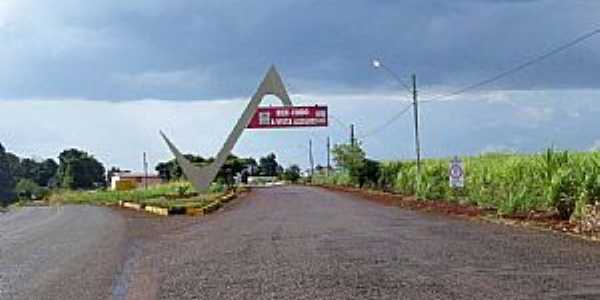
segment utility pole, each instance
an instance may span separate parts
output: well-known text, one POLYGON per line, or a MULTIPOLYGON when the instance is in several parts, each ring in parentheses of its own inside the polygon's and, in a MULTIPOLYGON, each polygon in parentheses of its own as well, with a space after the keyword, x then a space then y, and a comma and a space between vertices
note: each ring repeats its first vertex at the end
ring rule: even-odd
POLYGON ((355 144, 355 129, 354 124, 351 124, 350 127, 350 143, 353 147, 355 144))
POLYGON ((420 150, 419 127, 419 123, 418 104, 418 100, 416 76, 414 73, 412 76, 412 81, 413 103, 414 119, 415 141, 416 160, 417 172, 417 176, 419 176, 421 168, 420 158, 420 150))
POLYGON ((147 182, 148 178, 148 166, 146 152, 143 152, 143 159, 144 177, 144 187, 146 190, 148 186, 147 182))
POLYGON ((326 176, 329 177, 330 167, 331 169, 330 158, 330 138, 328 135, 327 140, 327 153, 326 158, 327 156, 326 176))
POLYGON ((404 82, 400 76, 399 76, 386 66, 379 60, 376 59, 372 61, 374 68, 381 68, 387 72, 409 91, 412 92, 413 100, 414 121, 415 141, 416 163, 416 185, 418 190, 420 183, 421 161, 419 129, 418 97, 417 82, 416 74, 412 74, 412 87, 410 87, 406 84, 404 82))
POLYGON ((314 174, 314 162, 312 150, 312 139, 309 139, 309 159, 310 167, 311 181, 314 174))

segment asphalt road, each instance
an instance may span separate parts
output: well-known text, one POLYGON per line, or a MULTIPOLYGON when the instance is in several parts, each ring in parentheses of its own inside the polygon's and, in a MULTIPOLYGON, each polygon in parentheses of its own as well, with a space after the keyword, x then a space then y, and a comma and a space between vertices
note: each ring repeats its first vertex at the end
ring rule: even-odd
POLYGON ((515 299, 600 299, 600 245, 552 233, 485 223, 388 207, 351 196, 308 187, 281 187, 269 189, 259 189, 215 214, 200 218, 175 217, 155 218, 144 214, 85 207, 67 208, 57 214, 48 210, 46 221, 25 221, 27 216, 0 216, 0 279, 1 299, 11 296, 21 299, 44 297, 50 299, 515 299), (72 231, 75 236, 56 233, 72 231))
POLYGON ((144 254, 135 267, 146 278, 132 285, 130 296, 139 298, 182 299, 569 299, 600 299, 600 245, 555 234, 408 211, 314 188, 302 187, 284 187, 257 190, 233 207, 145 244, 144 254))
POLYGON ((124 238, 125 221, 120 215, 108 209, 83 206, 68 206, 64 207, 38 207, 24 208, 6 213, 0 214, 0 299, 110 299, 117 287, 112 288, 115 275, 120 273, 122 245, 126 245, 124 238))

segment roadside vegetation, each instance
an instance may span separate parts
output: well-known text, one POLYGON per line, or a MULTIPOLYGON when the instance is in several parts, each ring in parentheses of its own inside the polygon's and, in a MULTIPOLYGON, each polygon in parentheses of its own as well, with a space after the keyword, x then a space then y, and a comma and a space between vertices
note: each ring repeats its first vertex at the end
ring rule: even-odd
MULTIPOLYGON (((147 203, 163 207, 184 206, 202 206, 204 202, 223 194, 226 189, 232 189, 236 181, 235 176, 253 176, 284 177, 292 182, 299 178, 299 170, 297 166, 284 170, 277 161, 275 154, 271 153, 257 160, 251 157, 246 158, 230 155, 218 173, 215 182, 208 193, 194 193, 190 185, 186 180, 180 167, 174 159, 158 163, 155 169, 164 184, 143 189, 140 188, 128 191, 110 191, 110 183, 113 175, 125 171, 115 166, 107 168, 91 154, 85 151, 73 148, 62 151, 56 160, 52 158, 44 159, 23 158, 5 150, 0 142, 0 209, 12 205, 30 205, 32 201, 39 200, 36 205, 47 201, 55 203, 76 204, 115 204, 121 201, 136 202, 142 204, 147 203)), ((186 154, 187 158, 198 167, 212 162, 215 159, 186 154)))
POLYGON ((222 184, 213 184, 207 192, 203 193, 192 192, 192 188, 189 182, 180 181, 159 185, 151 186, 146 189, 141 188, 127 191, 112 191, 108 190, 88 191, 79 191, 65 190, 55 191, 49 198, 49 202, 53 204, 80 204, 103 205, 116 205, 120 201, 137 203, 139 204, 157 206, 165 208, 190 207, 202 207, 224 194, 226 190, 222 184))
POLYGON ((556 213, 563 219, 574 217, 580 217, 585 206, 600 201, 600 152, 573 153, 566 151, 558 151, 551 148, 539 154, 506 154, 496 153, 464 158, 465 168, 465 188, 455 190, 448 185, 448 168, 450 159, 431 159, 422 161, 421 173, 417 181, 416 163, 412 161, 389 161, 379 162, 367 159, 360 146, 340 145, 332 150, 338 169, 328 177, 321 173, 314 176, 313 183, 327 185, 349 186, 373 189, 430 200, 448 201, 473 204, 483 208, 495 209, 501 215, 512 215, 534 211, 556 213))
POLYGON ((85 190, 100 189, 106 187, 105 172, 104 166, 93 156, 84 151, 73 149, 64 150, 58 156, 58 163, 52 158, 40 160, 29 158, 22 158, 5 150, 0 143, 0 206, 7 206, 17 201, 24 203, 33 200, 45 200, 55 190, 85 190))

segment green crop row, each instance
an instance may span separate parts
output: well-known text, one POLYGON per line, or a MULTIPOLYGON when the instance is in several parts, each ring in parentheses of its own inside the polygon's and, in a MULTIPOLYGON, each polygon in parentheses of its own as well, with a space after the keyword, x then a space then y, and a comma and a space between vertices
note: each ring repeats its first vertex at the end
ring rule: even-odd
MULTIPOLYGON (((564 218, 568 218, 574 213, 578 217, 583 206, 600 200, 600 152, 571 153, 548 149, 544 153, 527 155, 515 154, 488 154, 464 159, 465 177, 465 187, 460 189, 450 188, 448 180, 449 159, 430 159, 422 162, 420 175, 418 177, 415 161, 387 161, 379 163, 378 178, 374 178, 367 187, 405 195, 416 195, 420 198, 472 203, 484 208, 495 208, 501 214, 511 214, 533 211, 544 211, 555 210, 564 218)), ((342 185, 356 185, 343 169, 328 177, 321 175, 314 177, 315 183, 342 185)))

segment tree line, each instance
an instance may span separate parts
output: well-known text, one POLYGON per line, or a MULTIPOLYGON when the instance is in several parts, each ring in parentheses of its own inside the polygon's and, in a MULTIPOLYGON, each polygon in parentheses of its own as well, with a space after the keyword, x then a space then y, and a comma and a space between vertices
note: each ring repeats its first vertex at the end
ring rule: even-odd
MULTIPOLYGON (((243 177, 252 176, 263 176, 280 178, 291 181, 297 181, 300 176, 300 169, 297 165, 293 165, 285 169, 278 163, 276 155, 273 152, 263 157, 259 158, 258 162, 252 157, 243 158, 232 154, 228 157, 218 173, 215 180, 219 183, 230 186, 235 183, 235 176, 239 175, 243 177)), ((185 179, 183 172, 175 159, 158 163, 155 169, 163 180, 167 181, 185 179)), ((204 166, 214 161, 214 158, 204 158, 196 155, 186 154, 185 157, 196 166, 204 166)))
MULTIPOLYGON (((87 190, 103 188, 107 187, 113 174, 120 171, 119 168, 114 167, 107 171, 102 163, 92 155, 84 151, 72 148, 62 151, 58 156, 58 160, 51 159, 37 160, 30 158, 22 158, 6 150, 0 142, 0 206, 6 206, 18 200, 40 199, 46 197, 51 190, 56 189, 87 190)), ((247 176, 265 176, 276 177, 295 182, 300 176, 300 168, 295 165, 285 169, 279 164, 275 153, 270 153, 257 161, 251 157, 244 158, 233 155, 229 156, 217 175, 216 181, 222 184, 230 186, 234 184, 236 175, 247 176)), ((175 159, 164 162, 159 162, 155 168, 161 178, 165 181, 185 179, 181 169, 175 159)), ((187 154, 186 158, 196 165, 201 166, 212 162, 215 158, 206 158, 199 156, 187 154)))
POLYGON ((84 151, 76 149, 68 149, 61 152, 58 156, 58 162, 50 158, 39 161, 29 158, 22 158, 6 150, 0 142, 0 205, 5 206, 19 199, 43 198, 52 189, 58 188, 71 189, 92 189, 106 186, 105 167, 93 156, 84 151))

